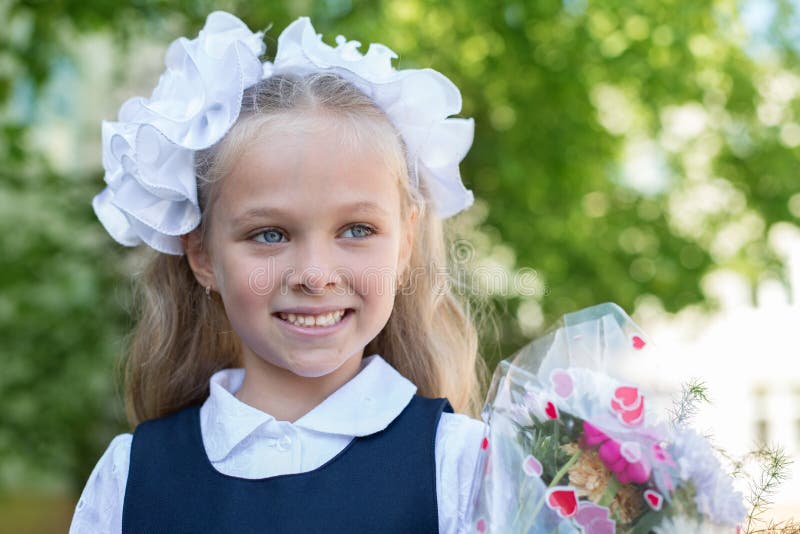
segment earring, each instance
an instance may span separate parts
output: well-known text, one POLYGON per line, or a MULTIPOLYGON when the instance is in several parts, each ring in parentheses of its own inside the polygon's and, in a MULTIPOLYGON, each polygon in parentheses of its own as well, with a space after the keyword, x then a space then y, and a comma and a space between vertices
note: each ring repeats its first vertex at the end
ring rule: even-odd
POLYGON ((205 292, 208 300, 211 300, 211 298, 210 294, 211 290, 210 286, 208 286, 205 288, 205 292))

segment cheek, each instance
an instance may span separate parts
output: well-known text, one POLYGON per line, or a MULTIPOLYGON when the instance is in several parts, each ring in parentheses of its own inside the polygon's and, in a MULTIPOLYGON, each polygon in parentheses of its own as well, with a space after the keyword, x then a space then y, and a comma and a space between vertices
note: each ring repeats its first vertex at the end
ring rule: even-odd
POLYGON ((274 285, 273 276, 274 269, 270 269, 268 262, 249 260, 245 258, 240 258, 235 261, 226 262, 223 266, 221 283, 225 296, 230 300, 245 306, 249 303, 255 303, 261 301, 265 295, 271 292, 274 285))
POLYGON ((389 248, 381 254, 373 254, 359 258, 351 264, 355 278, 356 291, 370 298, 392 295, 396 282, 398 269, 397 260, 397 250, 389 248))

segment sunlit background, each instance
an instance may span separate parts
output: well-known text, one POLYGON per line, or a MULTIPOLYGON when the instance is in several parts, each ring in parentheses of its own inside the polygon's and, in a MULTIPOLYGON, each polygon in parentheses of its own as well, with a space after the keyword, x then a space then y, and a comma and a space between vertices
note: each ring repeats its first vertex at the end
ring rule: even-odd
MULTIPOLYGON (((131 320, 128 312, 131 275, 140 267, 140 253, 114 243, 92 214, 90 199, 104 187, 100 154, 100 120, 114 120, 121 102, 134 95, 149 96, 163 68, 163 55, 170 41, 180 35, 195 36, 209 11, 220 8, 237 14, 255 30, 273 25, 266 38, 269 56, 279 31, 297 16, 308 15, 330 45, 338 33, 363 42, 382 41, 399 54, 398 67, 432 67, 447 74, 463 91, 465 115, 476 119, 476 141, 461 170, 477 199, 475 207, 453 222, 461 240, 453 258, 470 273, 475 299, 494 306, 496 329, 486 328, 483 351, 492 366, 569 311, 610 300, 622 305, 661 348, 671 373, 654 378, 664 387, 674 389, 693 377, 707 382, 712 402, 704 406, 694 422, 732 455, 742 455, 764 443, 779 447, 800 460, 800 184, 797 174, 800 148, 800 4, 778 0, 692 0, 364 1, 352 0, 247 2, 241 1, 0 2, 0 406, 0 532, 59 532, 67 529, 75 502, 94 464, 115 434, 127 431, 115 367, 131 320)), ((769 514, 777 520, 800 516, 800 463, 793 464, 769 514)))

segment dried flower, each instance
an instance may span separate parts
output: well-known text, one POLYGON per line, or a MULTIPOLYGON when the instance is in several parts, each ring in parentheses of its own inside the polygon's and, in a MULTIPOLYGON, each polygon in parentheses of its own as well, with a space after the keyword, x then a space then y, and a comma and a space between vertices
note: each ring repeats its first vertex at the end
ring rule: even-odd
POLYGON ((632 484, 627 484, 619 487, 613 500, 610 506, 611 511, 624 523, 631 523, 645 512, 645 504, 641 490, 636 486, 632 484))
MULTIPOLYGON (((594 502, 598 502, 606 490, 611 479, 612 475, 600 459, 598 453, 594 450, 584 450, 577 461, 568 472, 570 485, 574 486, 579 496, 585 496, 594 502)), ((577 443, 571 443, 561 446, 562 450, 571 456, 577 452, 580 448, 577 443)))

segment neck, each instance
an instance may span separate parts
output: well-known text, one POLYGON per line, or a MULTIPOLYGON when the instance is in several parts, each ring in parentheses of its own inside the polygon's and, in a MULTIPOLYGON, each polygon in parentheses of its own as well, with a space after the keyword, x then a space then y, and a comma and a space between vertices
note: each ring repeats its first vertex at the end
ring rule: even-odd
POLYGON ((310 411, 352 378, 359 372, 363 354, 354 355, 335 371, 321 377, 305 377, 297 375, 286 369, 273 365, 246 349, 243 357, 245 376, 243 383, 235 395, 241 401, 271 415, 280 421, 294 422, 310 411))

